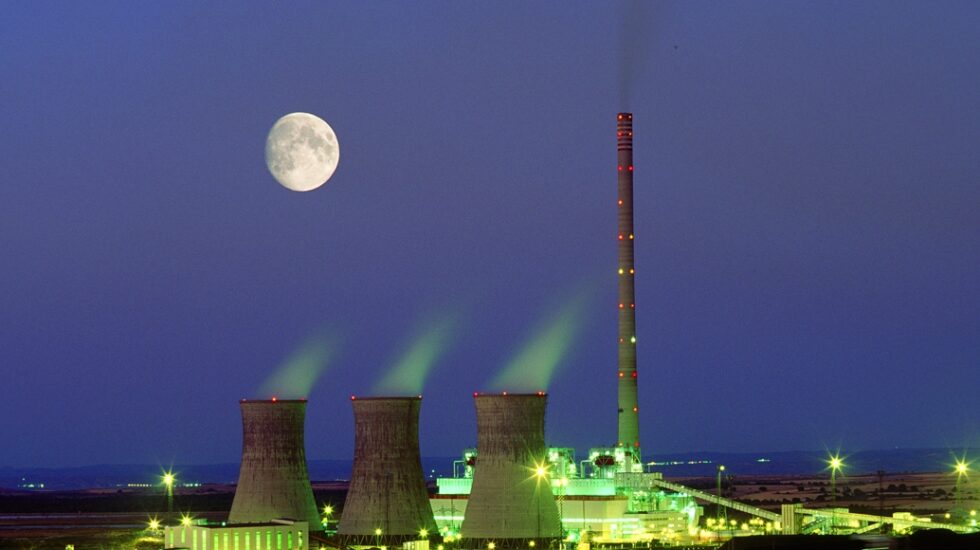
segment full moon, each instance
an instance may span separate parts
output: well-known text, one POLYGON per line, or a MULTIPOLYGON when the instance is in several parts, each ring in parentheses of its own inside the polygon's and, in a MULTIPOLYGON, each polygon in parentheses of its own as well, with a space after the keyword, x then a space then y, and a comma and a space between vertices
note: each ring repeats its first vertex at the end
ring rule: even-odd
POLYGON ((339 143, 333 130, 325 121, 314 115, 307 113, 290 113, 277 120, 268 134, 265 151, 266 163, 271 174, 282 186, 294 191, 303 192, 315 189, 324 184, 333 174, 339 162, 339 143))

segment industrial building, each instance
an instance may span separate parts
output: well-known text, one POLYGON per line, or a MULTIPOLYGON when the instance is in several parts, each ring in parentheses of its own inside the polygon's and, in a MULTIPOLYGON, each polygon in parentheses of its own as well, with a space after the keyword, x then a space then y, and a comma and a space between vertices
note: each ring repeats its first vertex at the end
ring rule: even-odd
POLYGON ((164 542, 167 548, 185 548, 191 550, 297 550, 309 547, 308 523, 300 521, 281 520, 262 523, 238 524, 195 522, 188 522, 173 526, 167 526, 164 530, 164 542))
POLYGON ((544 393, 540 394, 534 414, 511 419, 489 414, 487 403, 518 403, 518 396, 476 396, 478 421, 478 449, 467 449, 454 468, 454 477, 437 479, 437 494, 430 500, 441 532, 449 537, 478 542, 493 540, 498 548, 502 539, 533 539, 538 545, 555 538, 577 540, 587 531, 595 542, 616 542, 669 538, 674 533, 686 536, 697 524, 702 512, 692 496, 683 492, 666 491, 654 484, 662 479, 661 474, 644 472, 639 437, 636 352, 633 193, 633 114, 618 113, 616 126, 617 146, 618 351, 617 372, 618 383, 617 440, 614 445, 590 449, 587 460, 578 461, 573 448, 543 448, 544 393), (534 451, 529 454, 516 454, 499 441, 508 437, 534 438, 532 445, 519 440, 515 446, 534 451), (538 503, 547 501, 544 526, 549 530, 537 533, 538 503), (491 491, 495 500, 492 512, 486 502, 491 491), (542 485, 550 489, 544 499, 540 490, 542 485), (488 489, 486 479, 493 480, 494 486, 488 489))
POLYGON ((418 425, 421 397, 352 397, 355 421, 355 451, 352 475, 338 531, 342 543, 348 545, 395 545, 419 538, 419 532, 437 533, 422 470, 418 436, 418 425))
POLYGON ((544 430, 546 394, 540 392, 536 394, 474 394, 477 416, 478 464, 473 471, 472 482, 460 535, 466 548, 482 548, 490 542, 502 548, 524 548, 537 545, 545 546, 561 537, 559 513, 547 476, 544 430))
POLYGON ((243 424, 243 450, 238 482, 228 522, 233 524, 264 522, 285 518, 306 522, 311 526, 319 526, 320 519, 313 496, 308 473, 304 444, 306 400, 273 400, 242 400, 240 404, 243 424))
POLYGON ((306 400, 273 400, 241 400, 243 435, 242 459, 234 498, 227 522, 185 521, 178 525, 164 527, 164 541, 168 548, 188 548, 192 550, 271 550, 300 549, 308 546, 310 530, 323 531, 309 479, 304 443, 306 400))
MULTIPOLYGON (((594 543, 636 541, 686 536, 697 524, 703 512, 690 494, 665 491, 654 483, 662 477, 657 473, 616 471, 616 465, 606 465, 615 455, 604 454, 610 449, 593 449, 590 453, 592 458, 576 465, 574 453, 571 448, 548 448, 545 457, 545 465, 539 482, 550 489, 555 501, 561 528, 560 538, 571 542, 578 541, 587 531, 594 543)), ((468 449, 458 462, 457 477, 437 479, 437 492, 430 500, 440 532, 445 536, 472 538, 468 525, 471 494, 484 462, 476 449, 468 449)), ((508 531, 498 530, 495 539, 500 539, 508 531)), ((536 477, 525 470, 524 479, 536 477)))

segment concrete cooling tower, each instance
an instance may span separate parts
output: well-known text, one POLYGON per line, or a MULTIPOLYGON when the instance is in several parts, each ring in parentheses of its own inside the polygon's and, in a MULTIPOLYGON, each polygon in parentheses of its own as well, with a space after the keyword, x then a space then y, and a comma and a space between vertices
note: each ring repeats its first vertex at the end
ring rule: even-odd
POLYGON ((250 523, 264 523, 276 519, 286 518, 308 522, 310 531, 319 531, 321 524, 309 480, 304 443, 305 400, 274 400, 240 401, 243 425, 243 448, 239 479, 228 521, 233 524, 250 523))
POLYGON ((376 397, 362 398, 352 397, 355 420, 355 451, 352 476, 338 530, 342 543, 348 545, 362 544, 392 546, 411 540, 417 540, 422 529, 436 536, 437 531, 422 471, 419 446, 418 428, 421 397, 376 397))
POLYGON ((472 486, 461 531, 465 548, 485 548, 492 541, 496 548, 527 548, 533 539, 537 548, 547 548, 549 543, 561 536, 559 513, 550 486, 551 481, 543 467, 547 464, 544 437, 546 395, 542 392, 537 394, 475 394, 478 430, 477 455, 472 486))

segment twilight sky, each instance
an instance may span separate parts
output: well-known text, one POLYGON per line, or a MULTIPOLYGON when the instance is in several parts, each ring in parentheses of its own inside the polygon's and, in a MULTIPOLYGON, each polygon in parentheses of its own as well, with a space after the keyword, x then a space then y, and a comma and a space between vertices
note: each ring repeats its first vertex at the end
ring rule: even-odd
POLYGON ((425 384, 421 429, 423 455, 444 457, 476 443, 472 391, 485 390, 544 323, 574 299, 585 316, 550 385, 549 441, 579 448, 614 443, 616 429, 615 114, 625 108, 635 111, 637 311, 641 429, 645 454, 695 450, 729 451, 980 446, 980 34, 977 2, 816 2, 656 3, 641 9, 603 2, 519 3, 227 3, 25 2, 5 4, 0 31, 0 465, 235 462, 240 456, 239 398, 254 397, 275 368, 323 333, 339 346, 308 398, 307 447, 311 458, 349 458, 354 444, 349 394, 370 392, 431 319, 452 319, 448 347, 425 384), (312 112, 331 123, 341 142, 340 167, 325 187, 305 195, 280 188, 264 167, 264 137, 277 118, 294 110, 312 112))

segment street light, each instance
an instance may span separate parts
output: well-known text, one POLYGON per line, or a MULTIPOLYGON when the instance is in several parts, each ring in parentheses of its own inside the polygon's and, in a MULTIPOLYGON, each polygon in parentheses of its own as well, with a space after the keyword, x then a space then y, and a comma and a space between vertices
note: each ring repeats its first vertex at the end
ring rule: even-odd
POLYGON ((186 514, 182 514, 180 522, 182 526, 187 527, 192 525, 193 519, 190 515, 186 514))
POLYGON ((836 502, 836 474, 844 466, 842 458, 840 457, 839 454, 831 455, 828 461, 829 468, 831 471, 832 500, 831 501, 836 502))
POLYGON ((720 500, 722 499, 722 486, 721 482, 722 474, 727 468, 723 465, 719 465, 717 471, 717 495, 719 499, 718 508, 718 517, 720 521, 723 511, 727 520, 727 512, 721 504, 720 500))
POLYGON ((377 528, 373 531, 376 537, 376 547, 380 548, 380 537, 382 533, 382 529, 381 528, 377 528))
POLYGON ((168 513, 173 513, 173 487, 176 481, 175 476, 172 471, 168 470, 163 473, 163 474, 161 479, 166 488, 167 498, 167 509, 168 513))
POLYGON ((830 531, 835 533, 836 511, 836 473, 843 468, 844 464, 838 450, 837 453, 829 456, 828 463, 831 474, 832 503, 831 526, 830 531))
MULTIPOLYGON (((569 483, 569 479, 567 477, 563 477, 558 480, 559 494, 558 493, 559 512, 559 519, 560 535, 563 540, 565 537, 563 508, 567 487, 569 483)), ((562 546, 564 547, 564 542, 562 542, 562 546)), ((535 544, 531 544, 532 548, 535 544)))
POLYGON ((957 459, 955 465, 954 472, 956 475, 955 494, 956 492, 955 503, 956 510, 959 510, 961 501, 961 481, 964 476, 968 477, 969 469, 969 464, 965 459, 957 459))
MULTIPOLYGON (((536 478, 536 493, 540 488, 540 483, 543 481, 548 482, 548 469, 546 463, 535 463, 534 477, 536 478)), ((541 525, 541 498, 536 495, 537 513, 537 523, 536 538, 540 538, 541 525)), ((493 550, 495 544, 491 542, 492 547, 488 545, 489 550, 493 550)), ((551 490, 549 483, 548 490, 551 490)))

